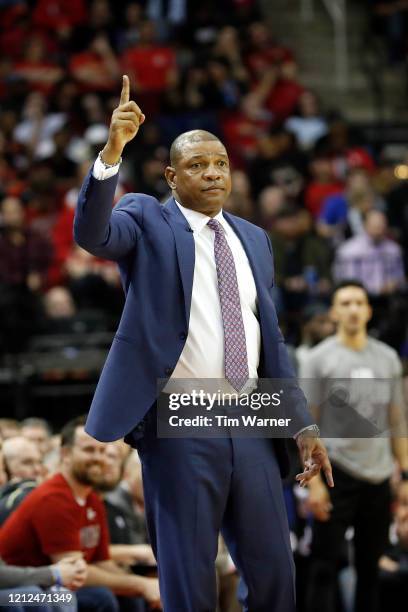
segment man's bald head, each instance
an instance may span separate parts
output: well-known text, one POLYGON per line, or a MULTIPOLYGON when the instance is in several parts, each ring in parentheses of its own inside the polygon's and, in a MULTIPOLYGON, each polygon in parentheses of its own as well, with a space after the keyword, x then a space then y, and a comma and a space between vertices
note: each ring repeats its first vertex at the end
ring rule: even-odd
POLYGON ((194 130, 188 131, 179 135, 173 142, 170 149, 170 163, 172 167, 176 166, 178 161, 187 147, 200 142, 217 141, 222 144, 218 137, 210 132, 203 130, 198 129, 194 130))
POLYGON ((43 469, 40 451, 35 443, 21 436, 10 438, 4 441, 3 446, 3 454, 6 466, 10 479, 39 479, 42 474, 43 469))

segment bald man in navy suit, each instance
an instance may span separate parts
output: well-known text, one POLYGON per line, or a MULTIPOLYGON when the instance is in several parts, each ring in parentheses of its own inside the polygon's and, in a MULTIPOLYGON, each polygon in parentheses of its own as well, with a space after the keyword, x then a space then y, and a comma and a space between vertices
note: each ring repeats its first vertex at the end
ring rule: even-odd
MULTIPOLYGON (((112 117, 108 141, 86 178, 80 193, 74 228, 76 242, 94 255, 118 261, 126 297, 123 314, 91 405, 86 431, 101 442, 123 438, 139 451, 142 463, 148 529, 158 564, 162 604, 167 612, 210 612, 216 609, 216 585, 214 565, 220 531, 242 578, 239 594, 244 610, 252 612, 295 612, 294 570, 280 477, 288 470, 284 440, 267 438, 205 437, 164 438, 157 435, 157 396, 181 380, 223 379, 227 388, 243 394, 246 382, 266 378, 294 379, 272 300, 273 262, 271 243, 265 231, 222 210, 232 188, 228 154, 217 136, 197 129, 178 136, 170 150, 170 164, 164 173, 173 196, 163 206, 154 198, 144 194, 128 194, 111 210, 123 150, 146 118, 130 95, 129 78, 124 76, 120 102, 112 117)), ((330 461, 307 409, 304 396, 297 387, 297 401, 291 402, 289 416, 298 430, 293 431, 304 463, 304 471, 296 477, 303 486, 322 469, 329 484, 333 486, 330 461)))

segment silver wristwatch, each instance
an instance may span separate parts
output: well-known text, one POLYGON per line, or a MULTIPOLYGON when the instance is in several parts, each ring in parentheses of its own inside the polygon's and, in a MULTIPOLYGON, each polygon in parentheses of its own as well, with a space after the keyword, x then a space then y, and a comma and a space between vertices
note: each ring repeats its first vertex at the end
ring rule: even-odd
POLYGON ((302 435, 308 437, 320 437, 320 431, 319 427, 315 424, 308 426, 303 429, 299 432, 297 434, 295 439, 302 435))
POLYGON ((109 164, 107 163, 102 159, 102 155, 103 151, 100 151, 98 155, 98 157, 105 169, 108 169, 113 168, 119 166, 122 162, 122 155, 120 158, 115 164, 109 164))

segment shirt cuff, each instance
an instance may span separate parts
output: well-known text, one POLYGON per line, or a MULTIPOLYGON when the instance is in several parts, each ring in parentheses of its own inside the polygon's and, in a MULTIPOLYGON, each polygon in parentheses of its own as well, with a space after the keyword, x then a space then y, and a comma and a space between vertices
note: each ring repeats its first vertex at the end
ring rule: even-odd
POLYGON ((59 569, 56 565, 52 565, 54 566, 50 566, 51 571, 56 585, 59 586, 63 586, 63 581, 61 573, 59 569))
POLYGON ((93 177, 98 180, 105 180, 114 176, 118 173, 120 164, 118 164, 111 168, 105 168, 99 157, 97 157, 95 161, 93 166, 92 173, 93 177))
POLYGON ((310 425, 301 429, 295 434, 293 435, 293 439, 295 440, 297 439, 299 435, 305 431, 310 430, 314 430, 315 426, 316 425, 310 425))

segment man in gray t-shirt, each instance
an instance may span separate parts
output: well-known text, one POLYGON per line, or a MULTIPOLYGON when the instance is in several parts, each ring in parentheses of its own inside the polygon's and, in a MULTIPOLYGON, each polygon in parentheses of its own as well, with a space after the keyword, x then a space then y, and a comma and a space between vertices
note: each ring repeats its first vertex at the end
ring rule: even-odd
POLYGON ((333 293, 331 315, 337 324, 337 335, 328 338, 312 349, 299 370, 305 392, 320 428, 333 466, 335 488, 329 491, 320 477, 309 483, 309 505, 314 517, 310 581, 307 606, 308 612, 320 611, 331 612, 335 610, 337 570, 344 546, 344 534, 348 526, 354 526, 355 563, 357 575, 355 612, 372 612, 376 611, 377 568, 378 560, 386 545, 389 525, 390 501, 389 480, 397 460, 403 477, 408 477, 408 449, 403 416, 404 412, 401 379, 401 365, 397 354, 393 349, 367 335, 367 324, 371 316, 371 309, 365 289, 359 282, 343 281, 333 293))

